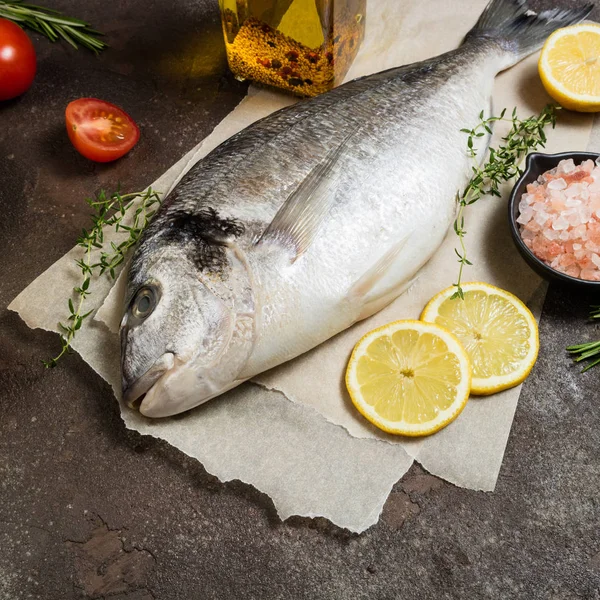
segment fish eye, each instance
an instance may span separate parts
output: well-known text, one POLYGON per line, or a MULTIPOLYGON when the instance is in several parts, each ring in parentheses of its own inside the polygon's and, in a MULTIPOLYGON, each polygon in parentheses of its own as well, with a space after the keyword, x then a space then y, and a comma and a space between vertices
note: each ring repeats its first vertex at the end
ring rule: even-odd
POLYGON ((131 305, 131 312, 134 317, 138 319, 145 319, 151 314, 156 306, 158 298, 155 290, 151 287, 143 287, 136 294, 131 305))

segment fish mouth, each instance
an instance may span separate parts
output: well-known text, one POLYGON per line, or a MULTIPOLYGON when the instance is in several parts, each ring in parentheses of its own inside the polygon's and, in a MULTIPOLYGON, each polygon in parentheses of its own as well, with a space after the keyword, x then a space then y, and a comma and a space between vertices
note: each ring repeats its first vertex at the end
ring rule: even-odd
POLYGON ((123 389, 123 399, 129 408, 142 411, 141 407, 144 401, 144 397, 161 377, 173 369, 175 362, 175 355, 171 352, 166 352, 145 372, 132 383, 127 386, 124 382, 123 389))
POLYGON ((200 377, 194 367, 171 353, 166 353, 158 361, 132 384, 123 390, 123 398, 127 405, 132 409, 149 418, 166 418, 185 412, 233 388, 242 383, 245 379, 234 379, 229 382, 213 381, 206 370, 200 377))

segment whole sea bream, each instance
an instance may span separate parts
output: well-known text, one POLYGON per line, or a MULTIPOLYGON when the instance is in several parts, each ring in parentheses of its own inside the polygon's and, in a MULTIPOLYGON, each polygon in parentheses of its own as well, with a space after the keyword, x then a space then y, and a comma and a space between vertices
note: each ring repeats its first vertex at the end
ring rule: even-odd
POLYGON ((180 413, 222 393, 257 374, 300 355, 355 323, 377 312, 401 294, 440 245, 455 215, 457 191, 464 187, 472 166, 460 128, 476 126, 481 110, 488 112, 495 75, 539 48, 553 29, 581 21, 592 9, 546 11, 535 16, 522 0, 492 0, 460 48, 429 60, 364 77, 273 114, 233 136, 196 164, 165 200, 136 249, 129 270, 125 312, 121 326, 123 392, 127 402, 151 418, 180 413))

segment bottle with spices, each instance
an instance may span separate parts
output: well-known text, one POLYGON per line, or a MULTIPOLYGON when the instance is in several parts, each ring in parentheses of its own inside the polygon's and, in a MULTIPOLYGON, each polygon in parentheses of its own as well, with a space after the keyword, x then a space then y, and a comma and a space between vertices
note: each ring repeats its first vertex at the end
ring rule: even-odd
POLYGON ((330 89, 342 81, 356 55, 364 36, 366 0, 219 0, 229 66, 236 77, 241 80, 248 79, 264 84, 277 87, 301 96, 315 96, 330 89))

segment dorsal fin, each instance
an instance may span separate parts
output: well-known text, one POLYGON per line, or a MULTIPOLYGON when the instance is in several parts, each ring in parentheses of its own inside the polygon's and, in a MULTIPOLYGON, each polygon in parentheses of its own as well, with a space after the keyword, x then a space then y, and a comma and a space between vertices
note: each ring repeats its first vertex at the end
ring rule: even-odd
POLYGON ((284 202, 267 228, 256 242, 257 244, 269 241, 278 242, 289 248, 294 254, 292 262, 301 256, 310 245, 322 223, 329 211, 335 197, 335 190, 339 177, 339 171, 336 167, 340 157, 348 142, 356 130, 353 130, 337 147, 330 151, 322 161, 314 167, 300 185, 284 202))

